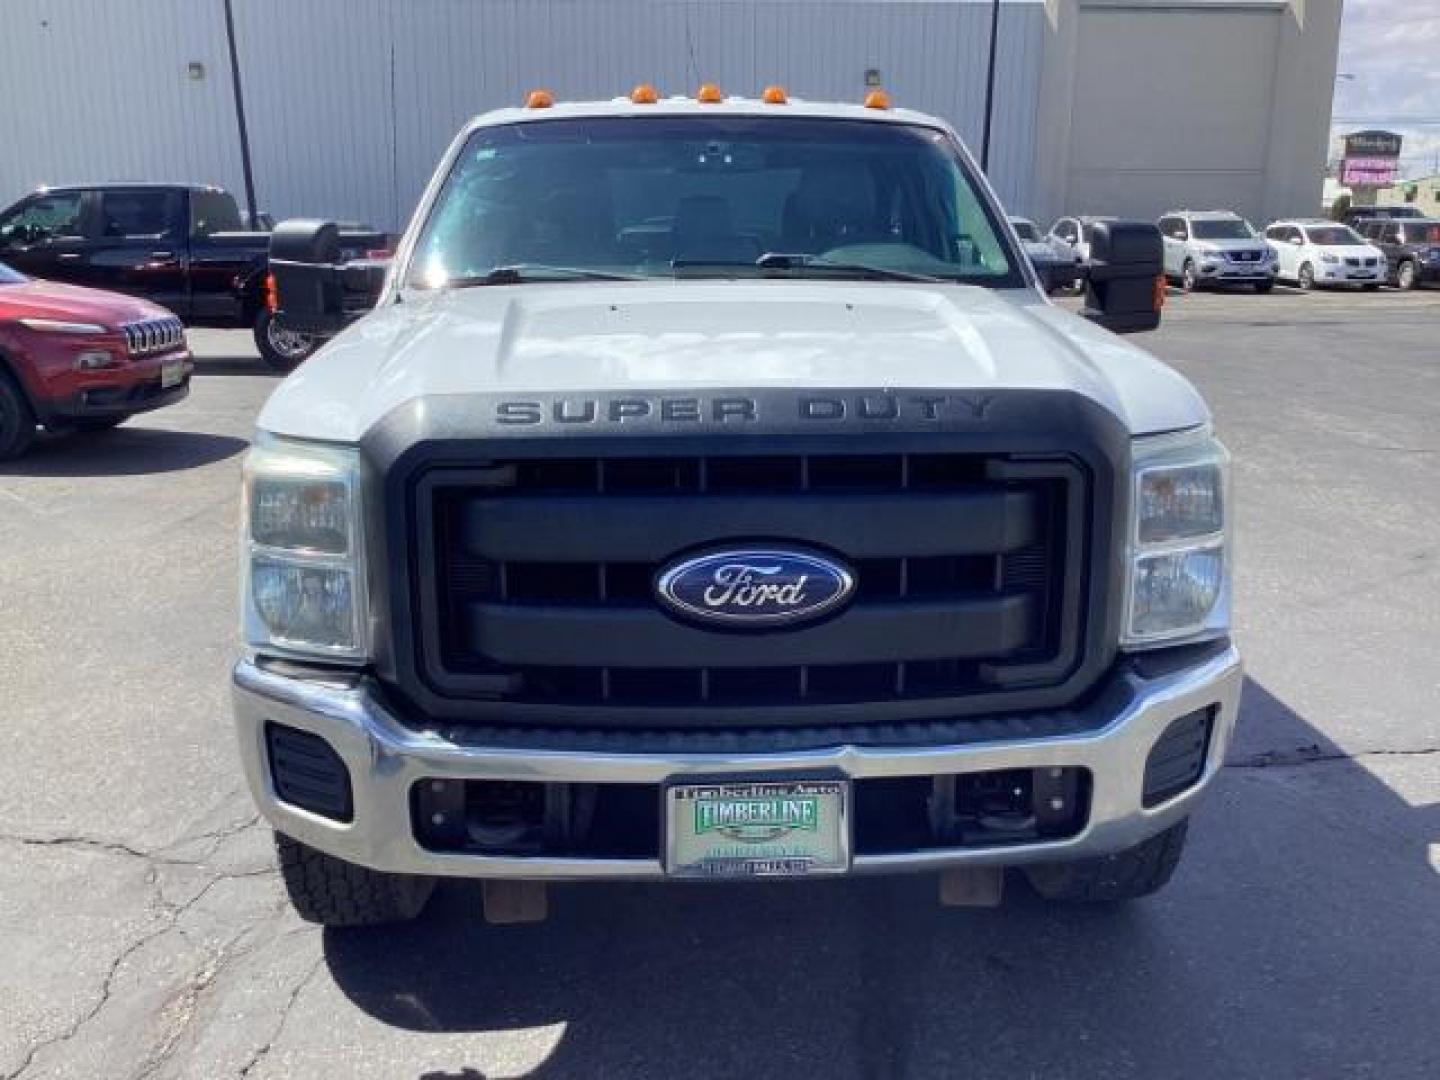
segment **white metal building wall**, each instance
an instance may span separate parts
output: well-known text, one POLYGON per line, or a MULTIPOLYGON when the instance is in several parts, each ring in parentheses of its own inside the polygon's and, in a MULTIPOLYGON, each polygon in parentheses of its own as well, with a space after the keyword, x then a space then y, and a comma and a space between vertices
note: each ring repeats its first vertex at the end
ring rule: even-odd
POLYGON ((187 0, 4 0, 0 47, 0 206, 39 184, 112 180, 191 180, 239 187, 241 172, 220 4, 187 0), (204 61, 207 77, 198 81, 187 78, 187 63, 204 61))
MULTIPOLYGON (((442 149, 465 118, 519 100, 534 85, 550 86, 562 98, 614 97, 639 81, 652 81, 665 92, 692 92, 701 80, 717 80, 728 92, 755 95, 769 82, 782 82, 796 97, 860 99, 866 70, 875 67, 898 102, 948 118, 979 153, 991 5, 982 0, 233 0, 258 203, 278 216, 325 215, 395 227, 403 224, 442 149)), ((0 205, 42 181, 182 179, 223 184, 239 194, 242 182, 220 0, 6 0, 6 27, 0 45, 0 205), (204 63, 204 79, 187 78, 188 63, 204 63)), ((1022 212, 1029 203, 1046 14, 1043 0, 1003 0, 999 40, 991 173, 1005 203, 1022 212)))

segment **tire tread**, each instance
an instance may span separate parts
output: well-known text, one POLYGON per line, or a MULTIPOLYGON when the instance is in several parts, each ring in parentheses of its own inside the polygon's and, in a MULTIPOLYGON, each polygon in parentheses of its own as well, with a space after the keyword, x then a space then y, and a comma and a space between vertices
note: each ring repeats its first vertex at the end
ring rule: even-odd
POLYGON ((1136 846, 1111 855, 1028 868, 1026 874, 1034 890, 1045 899, 1065 903, 1114 903, 1138 898, 1153 894, 1169 882, 1182 857, 1188 830, 1188 818, 1136 846))
POLYGON ((381 872, 350 863, 312 848, 284 834, 275 833, 275 841, 282 878, 292 904, 300 916, 307 921, 333 927, 373 926, 413 920, 422 912, 434 888, 434 878, 381 872))

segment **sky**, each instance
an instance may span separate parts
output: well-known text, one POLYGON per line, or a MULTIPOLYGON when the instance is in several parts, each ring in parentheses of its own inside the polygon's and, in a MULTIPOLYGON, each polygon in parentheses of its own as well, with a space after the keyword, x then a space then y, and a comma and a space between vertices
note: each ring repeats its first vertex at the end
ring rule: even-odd
POLYGON ((1335 98, 1333 109, 1332 135, 1369 128, 1393 131, 1403 135, 1401 176, 1412 177, 1440 173, 1440 35, 1440 0, 1346 0, 1344 7, 1335 98))

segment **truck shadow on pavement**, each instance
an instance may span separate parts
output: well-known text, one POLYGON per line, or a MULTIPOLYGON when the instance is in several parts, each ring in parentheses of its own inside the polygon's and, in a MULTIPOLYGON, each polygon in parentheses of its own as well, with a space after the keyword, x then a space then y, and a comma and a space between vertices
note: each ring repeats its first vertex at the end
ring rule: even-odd
MULTIPOLYGON (((551 920, 538 926, 489 928, 481 919, 478 887, 464 881, 443 884, 422 922, 384 933, 325 932, 324 956, 338 988, 361 1010, 384 1023, 416 1032, 500 1032, 555 1025, 559 1041, 530 1075, 1107 1077, 1335 1077, 1371 1068, 1391 1077, 1433 1075, 1433 1000, 1440 954, 1440 880, 1426 850, 1440 838, 1437 805, 1415 807, 1258 685, 1250 684, 1232 761, 1193 820, 1190 849, 1170 887, 1153 898, 1116 909, 1048 907, 1013 880, 1000 910, 942 909, 932 876, 757 885, 595 884, 552 888, 551 920)), ((487 1062, 461 1060, 428 1080, 483 1077, 487 1062)))
POLYGON ((39 477, 85 477, 134 476, 183 471, 212 464, 242 453, 249 446, 246 440, 226 435, 142 427, 132 422, 107 432, 44 434, 24 456, 0 465, 0 475, 39 477))

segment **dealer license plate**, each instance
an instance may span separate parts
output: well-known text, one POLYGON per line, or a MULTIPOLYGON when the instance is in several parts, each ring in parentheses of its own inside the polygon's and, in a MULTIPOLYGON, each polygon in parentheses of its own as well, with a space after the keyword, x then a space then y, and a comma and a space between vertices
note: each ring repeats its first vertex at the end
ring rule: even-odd
POLYGON ((845 872, 850 864, 850 784, 844 780, 801 780, 778 782, 751 782, 670 786, 665 791, 666 870, 670 875, 692 877, 783 877, 845 872))
POLYGON ((184 360, 172 360, 163 363, 160 370, 160 385, 163 390, 177 385, 183 381, 185 374, 184 360))

